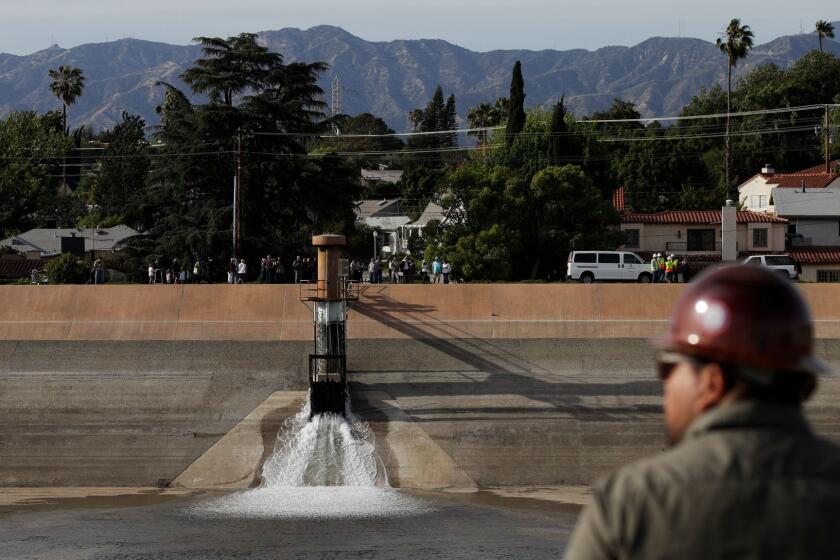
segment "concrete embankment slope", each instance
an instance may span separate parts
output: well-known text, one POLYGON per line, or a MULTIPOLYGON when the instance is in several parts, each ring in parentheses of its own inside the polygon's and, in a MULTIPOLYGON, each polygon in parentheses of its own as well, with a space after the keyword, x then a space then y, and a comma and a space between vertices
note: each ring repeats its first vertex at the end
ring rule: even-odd
MULTIPOLYGON (((354 408, 370 421, 393 484, 418 487, 582 484, 628 461, 661 450, 660 388, 652 375, 652 355, 646 340, 662 333, 680 286, 595 285, 368 286, 348 315, 348 359, 354 408)), ((297 286, 0 286, 0 485, 141 485, 176 482, 191 485, 251 485, 283 419, 297 412, 306 386, 307 354, 311 351, 312 311, 300 300, 297 286)), ((830 286, 805 286, 815 312, 820 355, 840 367, 840 291, 830 286)), ((839 382, 831 375, 808 410, 819 432, 840 440, 839 382)))

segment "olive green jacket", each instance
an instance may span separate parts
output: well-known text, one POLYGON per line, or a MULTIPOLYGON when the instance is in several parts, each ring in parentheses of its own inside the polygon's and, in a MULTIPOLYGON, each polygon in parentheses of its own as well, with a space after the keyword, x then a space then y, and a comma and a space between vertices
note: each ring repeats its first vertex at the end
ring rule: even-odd
POLYGON ((840 558, 840 448, 813 435, 799 408, 749 401, 713 409, 694 421, 680 444, 664 453, 628 466, 599 482, 594 489, 593 502, 584 509, 565 555, 568 560, 644 558, 648 559, 735 558, 768 560, 773 558, 802 559, 840 558))

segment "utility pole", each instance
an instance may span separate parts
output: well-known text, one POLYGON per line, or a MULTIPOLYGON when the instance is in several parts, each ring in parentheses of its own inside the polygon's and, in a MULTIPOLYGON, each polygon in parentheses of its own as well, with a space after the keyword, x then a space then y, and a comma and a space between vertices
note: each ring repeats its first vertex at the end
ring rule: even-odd
POLYGON ((233 201, 233 224, 232 228, 233 248, 234 257, 239 258, 241 254, 241 204, 242 182, 243 153, 242 144, 242 130, 238 128, 235 138, 235 153, 236 159, 234 180, 233 201))
POLYGON ((829 116, 829 107, 827 104, 825 107, 823 131, 824 148, 825 166, 825 173, 831 173, 830 164, 830 139, 829 116))

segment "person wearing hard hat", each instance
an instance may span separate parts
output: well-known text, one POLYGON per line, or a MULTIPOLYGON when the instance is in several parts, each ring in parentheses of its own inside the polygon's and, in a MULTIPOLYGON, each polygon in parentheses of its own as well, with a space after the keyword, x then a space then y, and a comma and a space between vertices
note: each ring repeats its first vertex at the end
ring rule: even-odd
POLYGON ((658 253, 653 253, 650 263, 650 269, 652 281, 654 283, 658 281, 658 253))
POLYGON ((814 435, 803 414, 802 404, 815 390, 817 377, 827 367, 813 355, 813 326, 806 303, 791 283, 763 267, 728 266, 705 273, 681 292, 666 334, 658 345, 657 373, 664 386, 664 418, 671 450, 621 469, 595 485, 593 500, 583 511, 566 553, 566 559, 668 558, 683 559, 702 558, 810 559, 838 557, 837 530, 840 526, 840 447, 814 435))

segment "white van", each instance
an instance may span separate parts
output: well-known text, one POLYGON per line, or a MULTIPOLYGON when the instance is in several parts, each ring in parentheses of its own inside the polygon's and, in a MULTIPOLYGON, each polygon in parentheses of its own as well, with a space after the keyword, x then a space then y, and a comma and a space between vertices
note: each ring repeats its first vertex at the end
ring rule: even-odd
POLYGON ((635 253, 618 251, 574 251, 569 254, 567 269, 567 278, 588 284, 597 280, 622 281, 631 281, 643 283, 649 283, 653 280, 649 268, 649 264, 644 261, 635 253))
POLYGON ((796 265, 789 255, 755 255, 746 259, 743 264, 757 265, 767 267, 791 279, 797 279, 797 270, 796 265))

